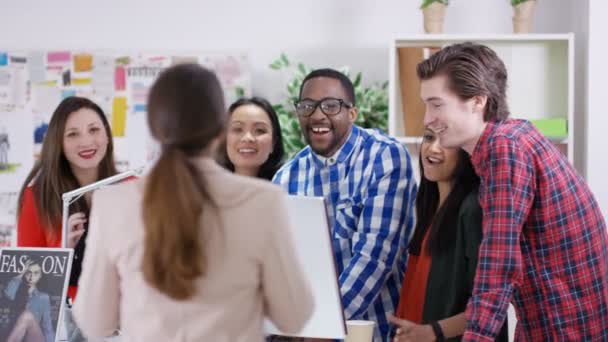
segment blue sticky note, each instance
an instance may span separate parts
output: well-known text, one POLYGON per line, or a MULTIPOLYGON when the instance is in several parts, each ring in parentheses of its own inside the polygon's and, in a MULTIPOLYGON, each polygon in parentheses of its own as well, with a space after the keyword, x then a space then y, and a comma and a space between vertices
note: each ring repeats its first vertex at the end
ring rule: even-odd
POLYGON ((76 96, 76 90, 74 89, 66 89, 62 90, 61 98, 64 99, 71 96, 76 96))
POLYGON ((4 66, 8 65, 8 54, 6 53, 0 52, 0 66, 4 66))
POLYGON ((134 112, 145 112, 146 110, 146 105, 144 104, 135 104, 134 108, 134 112))

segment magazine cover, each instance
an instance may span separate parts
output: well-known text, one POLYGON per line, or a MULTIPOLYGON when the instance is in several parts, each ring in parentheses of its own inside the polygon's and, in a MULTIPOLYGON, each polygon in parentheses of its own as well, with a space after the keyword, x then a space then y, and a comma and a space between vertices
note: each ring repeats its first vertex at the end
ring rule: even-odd
POLYGON ((45 248, 1 248, 0 253, 0 341, 12 341, 55 342, 57 333, 59 317, 64 304, 68 285, 72 259, 73 249, 45 248))

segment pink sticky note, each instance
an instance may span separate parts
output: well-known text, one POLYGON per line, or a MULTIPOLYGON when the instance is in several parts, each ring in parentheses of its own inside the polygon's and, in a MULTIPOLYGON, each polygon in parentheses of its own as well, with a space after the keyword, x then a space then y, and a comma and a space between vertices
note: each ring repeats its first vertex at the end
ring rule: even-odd
POLYGON ((71 53, 68 51, 58 51, 54 52, 49 52, 47 55, 47 63, 51 64, 62 63, 70 63, 71 61, 71 53))
POLYGON ((126 90, 126 71, 124 67, 116 67, 115 70, 115 90, 119 91, 126 90))

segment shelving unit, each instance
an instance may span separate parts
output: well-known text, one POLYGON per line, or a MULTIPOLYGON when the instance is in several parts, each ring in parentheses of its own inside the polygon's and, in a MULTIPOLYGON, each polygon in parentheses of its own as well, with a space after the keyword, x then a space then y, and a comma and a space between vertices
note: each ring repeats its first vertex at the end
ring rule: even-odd
POLYGON ((505 64, 508 72, 508 86, 507 97, 512 118, 521 118, 529 120, 546 119, 560 119, 557 123, 565 123, 566 131, 550 139, 567 157, 573 163, 574 85, 574 35, 569 34, 520 34, 498 35, 421 35, 398 38, 392 42, 389 55, 389 134, 407 145, 413 158, 417 159, 423 131, 424 106, 419 95, 419 82, 416 75, 415 65, 441 47, 455 43, 470 41, 489 46, 499 55, 505 64))

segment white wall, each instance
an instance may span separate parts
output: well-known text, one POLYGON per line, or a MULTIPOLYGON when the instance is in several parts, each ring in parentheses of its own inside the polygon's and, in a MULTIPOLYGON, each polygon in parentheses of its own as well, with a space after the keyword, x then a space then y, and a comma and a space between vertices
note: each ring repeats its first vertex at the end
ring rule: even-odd
POLYGON ((587 149, 587 179, 597 198, 605 218, 608 218, 608 181, 605 177, 608 170, 608 154, 606 150, 606 130, 608 126, 608 116, 606 102, 606 81, 608 77, 608 47, 606 47, 606 33, 608 33, 608 22, 603 14, 608 12, 608 3, 603 0, 590 0, 589 11, 589 26, 588 84, 588 108, 587 137, 588 142, 587 149))
MULTIPOLYGON (((422 18, 418 0, 389 0, 380 2, 364 0, 340 1, 313 0, 299 1, 261 0, 257 1, 231 0, 216 1, 184 0, 166 1, 140 0, 124 1, 110 0, 97 2, 69 0, 43 1, 21 0, 11 2, 0 11, 1 48, 80 48, 194 50, 239 49, 250 53, 254 74, 254 87, 257 93, 273 97, 278 96, 283 81, 278 73, 270 71, 266 66, 282 51, 313 66, 335 66, 350 65, 353 70, 363 70, 368 80, 387 80, 387 49, 390 39, 397 36, 422 33, 422 18)), ((508 0, 453 0, 446 17, 445 32, 450 33, 511 33, 511 7, 508 0)), ((562 6, 553 6, 554 2, 570 3, 576 0, 551 0, 552 5, 540 2, 538 11, 547 13, 537 17, 536 30, 544 32, 560 27, 550 18, 569 14, 562 6)))
MULTIPOLYGON (((388 44, 394 37, 422 33, 422 18, 418 0, 397 0, 375 1, 363 0, 341 1, 314 0, 302 1, 261 0, 255 1, 224 0, 220 1, 190 0, 159 1, 151 0, 110 0, 97 2, 73 0, 39 1, 21 0, 9 2, 0 10, 0 49, 35 48, 47 49, 62 48, 187 51, 224 50, 238 50, 247 52, 251 59, 254 93, 275 100, 280 99, 288 75, 270 70, 267 65, 284 50, 294 61, 301 61, 312 67, 349 65, 352 71, 364 71, 364 83, 388 79, 388 44)), ((601 182, 596 175, 600 171, 602 155, 591 150, 586 153, 587 141, 601 141, 597 131, 586 133, 586 127, 603 127, 592 123, 606 116, 595 106, 590 108, 592 118, 586 123, 587 41, 589 9, 588 0, 539 0, 532 32, 545 33, 576 32, 576 53, 575 150, 575 165, 580 172, 593 178, 592 187, 606 209, 608 205, 608 185, 601 182)), ((445 32, 477 34, 510 33, 512 9, 508 0, 452 0, 446 15, 445 32)), ((599 32, 607 27, 596 12, 590 16, 595 18, 595 31, 599 32)), ((598 37, 596 33, 594 49, 601 49, 598 37)), ((608 6, 601 1, 593 1, 596 6, 608 6)), ((599 63, 596 57, 589 62, 599 63)), ((589 89, 596 94, 600 89, 589 89)))

